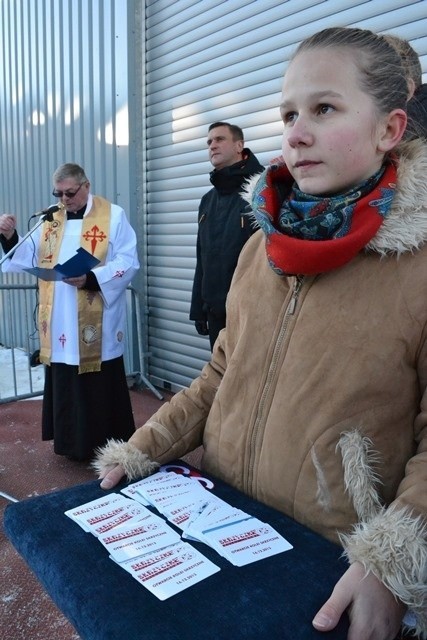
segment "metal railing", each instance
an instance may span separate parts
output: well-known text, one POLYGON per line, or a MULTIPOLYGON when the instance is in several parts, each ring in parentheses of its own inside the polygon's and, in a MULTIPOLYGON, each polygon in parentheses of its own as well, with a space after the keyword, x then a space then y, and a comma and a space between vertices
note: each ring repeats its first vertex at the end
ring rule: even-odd
MULTIPOLYGON (((17 400, 37 397, 43 394, 44 378, 44 365, 34 363, 33 355, 39 349, 39 339, 37 325, 37 286, 29 284, 0 284, 0 404, 17 400)), ((147 386, 159 399, 163 399, 161 393, 150 383, 145 374, 146 359, 148 355, 143 351, 143 328, 140 303, 137 291, 131 285, 127 289, 127 336, 124 357, 126 376, 133 379, 134 387, 147 386)))

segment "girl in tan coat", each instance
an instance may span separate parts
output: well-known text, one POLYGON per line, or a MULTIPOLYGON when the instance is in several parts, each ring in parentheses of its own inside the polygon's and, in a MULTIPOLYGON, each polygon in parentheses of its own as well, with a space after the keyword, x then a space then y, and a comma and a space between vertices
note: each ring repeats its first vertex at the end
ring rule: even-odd
POLYGON ((284 126, 282 155, 285 163, 272 166, 249 183, 246 195, 260 230, 250 240, 241 255, 227 302, 227 328, 220 333, 211 360, 195 382, 165 405, 126 443, 111 442, 99 454, 96 465, 104 488, 111 488, 124 476, 134 479, 204 444, 203 469, 343 545, 350 564, 330 598, 312 620, 315 627, 323 632, 333 628, 346 608, 352 620, 347 640, 394 640, 408 608, 420 637, 427 637, 427 185, 427 148, 420 139, 401 144, 407 121, 406 112, 407 84, 400 57, 385 39, 365 30, 335 28, 325 30, 301 43, 284 76, 280 111, 284 126))

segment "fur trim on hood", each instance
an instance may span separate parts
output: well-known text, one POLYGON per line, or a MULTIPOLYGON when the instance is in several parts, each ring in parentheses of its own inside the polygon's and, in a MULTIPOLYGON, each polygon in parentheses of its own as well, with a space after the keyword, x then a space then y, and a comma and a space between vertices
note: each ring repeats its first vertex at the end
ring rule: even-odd
MULTIPOLYGON (((420 139, 400 144, 398 152, 399 162, 397 173, 398 177, 398 185, 389 214, 374 237, 366 246, 366 251, 373 251, 383 255, 395 254, 400 255, 406 252, 414 252, 427 242, 427 144, 420 139)), ((251 207, 254 188, 259 179, 259 175, 253 175, 243 186, 241 196, 251 207)), ((246 214, 252 219, 254 227, 258 225, 252 212, 246 214)))
POLYGON ((91 466, 96 470, 98 474, 103 474, 109 471, 115 466, 120 464, 124 470, 128 481, 134 480, 148 476, 157 471, 159 464, 150 460, 147 455, 128 442, 121 440, 109 439, 104 447, 100 447, 95 451, 96 457, 91 466))
POLYGON ((400 255, 406 252, 414 252, 427 242, 427 144, 419 139, 404 144, 400 147, 398 171, 398 187, 395 194, 389 216, 384 221, 376 235, 367 246, 367 250, 372 250, 383 255, 394 253, 400 255))

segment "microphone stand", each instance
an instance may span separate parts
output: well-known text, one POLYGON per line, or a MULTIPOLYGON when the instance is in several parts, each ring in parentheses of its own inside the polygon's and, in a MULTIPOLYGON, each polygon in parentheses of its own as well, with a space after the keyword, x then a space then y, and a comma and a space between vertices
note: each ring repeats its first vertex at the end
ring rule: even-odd
POLYGON ((49 221, 49 222, 53 220, 53 213, 47 212, 46 214, 42 215, 36 224, 29 230, 25 236, 20 239, 18 243, 1 258, 0 259, 0 266, 23 244, 25 240, 33 234, 45 221, 49 221))

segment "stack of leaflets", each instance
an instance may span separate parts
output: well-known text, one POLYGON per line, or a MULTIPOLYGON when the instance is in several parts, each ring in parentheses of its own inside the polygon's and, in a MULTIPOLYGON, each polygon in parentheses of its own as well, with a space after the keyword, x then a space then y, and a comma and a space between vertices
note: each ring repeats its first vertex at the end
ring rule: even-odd
POLYGON ((292 545, 269 525, 230 505, 210 492, 200 481, 207 483, 206 479, 186 476, 172 471, 166 472, 161 470, 154 475, 134 483, 121 490, 123 494, 112 493, 64 512, 86 531, 94 534, 109 553, 111 558, 161 600, 165 599, 220 571, 218 567, 182 538, 207 544, 234 565, 241 566, 291 549, 292 545), (163 518, 182 531, 181 535, 166 522, 163 518), (164 518, 152 512, 154 506, 164 518))

